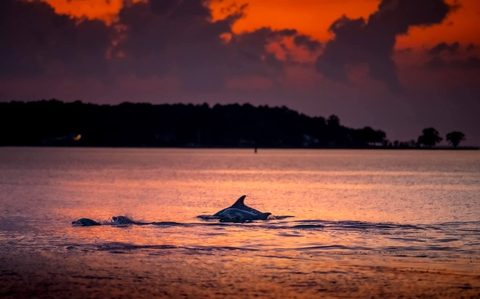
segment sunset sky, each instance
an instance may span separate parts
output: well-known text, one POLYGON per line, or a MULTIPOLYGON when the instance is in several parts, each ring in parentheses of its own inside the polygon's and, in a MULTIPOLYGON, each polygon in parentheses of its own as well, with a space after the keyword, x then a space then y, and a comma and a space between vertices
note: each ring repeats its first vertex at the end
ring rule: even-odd
POLYGON ((357 128, 368 126, 385 131, 390 140, 406 141, 417 138, 425 127, 435 127, 443 138, 450 131, 463 131, 467 139, 464 145, 480 145, 480 0, 470 0, 210 0, 49 0, 37 1, 1 0, 0 8, 0 101, 30 101, 54 98, 64 101, 116 104, 123 102, 178 103, 249 103, 256 105, 285 106, 311 116, 339 115, 342 124, 357 128))

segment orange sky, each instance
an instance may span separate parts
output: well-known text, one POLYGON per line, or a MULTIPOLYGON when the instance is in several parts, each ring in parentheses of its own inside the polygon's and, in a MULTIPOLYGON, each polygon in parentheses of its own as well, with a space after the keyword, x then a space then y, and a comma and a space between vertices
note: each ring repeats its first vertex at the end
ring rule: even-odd
MULTIPOLYGON (((329 58, 320 47, 296 44, 293 36, 279 34, 279 38, 254 37, 252 43, 247 38, 229 47, 221 47, 214 42, 204 45, 194 40, 189 44, 190 35, 184 34, 178 39, 166 40, 166 51, 163 51, 163 38, 172 36, 143 26, 164 26, 160 18, 152 17, 135 32, 124 26, 114 37, 98 22, 89 27, 67 28, 49 33, 52 24, 47 24, 38 39, 31 39, 36 34, 35 23, 22 22, 18 17, 5 19, 13 34, 5 36, 12 45, 0 60, 11 68, 2 68, 0 75, 0 101, 28 101, 41 98, 56 98, 67 101, 79 99, 93 103, 116 104, 125 101, 138 101, 156 103, 249 103, 259 105, 285 106, 311 116, 337 114, 347 126, 369 126, 386 130, 391 138, 406 140, 428 126, 433 126, 444 132, 448 130, 463 130, 471 144, 480 144, 478 111, 480 90, 479 62, 480 56, 480 0, 444 0, 461 5, 456 11, 448 15, 443 24, 424 28, 413 27, 406 36, 397 36, 396 51, 392 53, 393 64, 385 66, 386 79, 372 73, 391 59, 386 55, 375 61, 375 46, 359 48, 364 52, 355 59, 349 60, 354 50, 341 52, 349 43, 330 52, 339 54, 337 60, 332 59, 332 70, 340 70, 341 79, 317 62, 329 58), (441 42, 461 44, 457 52, 445 50, 436 56, 426 51, 441 42), (75 44, 64 32, 78 34, 83 39, 75 44), (266 53, 274 53, 279 61, 264 61, 266 53), (406 91, 400 95, 392 90, 396 83, 406 91), (116 48, 111 38, 126 39, 116 48), (60 53, 65 48, 66 54, 57 59, 51 54, 60 53), (125 56, 125 59, 102 60, 102 53, 104 58, 125 56), (251 51, 256 59, 252 59, 242 51, 251 51), (466 46, 471 43, 477 45, 467 52, 466 46), (144 55, 144 50, 154 51, 153 55, 144 55), (95 27, 105 31, 95 35, 95 27), (89 40, 87 34, 92 35, 92 46, 89 40)), ((244 17, 236 22, 233 29, 236 33, 267 27, 274 29, 294 29, 324 43, 333 38, 328 29, 334 21, 345 15, 350 18, 366 18, 376 11, 381 0, 208 0, 215 19, 222 19, 228 12, 221 10, 235 3, 237 8, 247 3, 244 17)), ((57 13, 102 20, 109 24, 115 21, 124 3, 148 0, 38 0, 49 3, 57 13)), ((205 36, 219 29, 206 25, 205 36)), ((19 13, 29 12, 29 5, 24 5, 19 13)), ((56 20, 46 13, 47 20, 56 20)), ((188 4, 193 0, 181 0, 188 4)), ((364 35, 362 42, 368 42, 364 35)))
MULTIPOLYGON (((234 28, 235 32, 248 31, 265 26, 275 29, 294 28, 302 33, 310 35, 322 41, 332 38, 327 29, 332 23, 342 15, 346 15, 351 18, 367 17, 376 10, 380 0, 303 0, 299 1, 285 0, 213 0, 211 6, 214 12, 214 16, 218 18, 222 16, 220 8, 228 6, 233 2, 239 5, 247 3, 246 17, 236 23, 234 28)), ((474 43, 480 45, 480 30, 478 24, 480 17, 480 0, 459 0, 461 7, 454 13, 450 15, 442 25, 426 28, 413 28, 408 36, 398 38, 396 48, 414 47, 430 47, 440 42, 453 42, 458 41, 462 44, 474 43)), ((54 7, 57 13, 65 13, 78 17, 85 16, 89 18, 98 18, 111 22, 121 8, 123 0, 44 0, 54 7)), ((132 0, 134 2, 143 0, 132 0)), ((454 0, 449 0, 452 4, 454 0)))
POLYGON ((69 14, 76 17, 81 17, 85 16, 91 19, 96 18, 104 20, 108 22, 114 19, 114 18, 121 8, 122 6, 123 0, 54 0, 42 0, 48 3, 53 7, 57 13, 69 14))

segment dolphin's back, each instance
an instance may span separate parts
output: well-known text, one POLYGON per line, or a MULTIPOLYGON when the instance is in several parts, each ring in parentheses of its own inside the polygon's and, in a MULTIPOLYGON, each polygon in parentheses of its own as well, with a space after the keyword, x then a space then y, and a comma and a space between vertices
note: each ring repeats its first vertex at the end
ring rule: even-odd
POLYGON ((101 225, 101 224, 91 219, 86 218, 82 218, 72 222, 73 225, 88 226, 101 225))
POLYGON ((238 200, 237 198, 237 201, 230 207, 234 208, 245 207, 247 206, 244 204, 244 200, 246 197, 246 195, 241 196, 238 200))
POLYGON ((272 213, 257 213, 259 214, 254 213, 241 209, 233 208, 231 207, 226 209, 218 214, 218 218, 223 222, 242 222, 254 220, 267 220, 268 216, 272 215, 270 214, 272 213))
POLYGON ((255 209, 245 205, 244 201, 246 197, 246 195, 242 195, 231 207, 231 208, 235 208, 250 212, 255 214, 258 216, 262 214, 264 214, 263 213, 255 209))
POLYGON ((233 205, 227 208, 221 210, 214 214, 213 216, 218 216, 228 209, 230 208, 234 208, 243 210, 247 210, 249 208, 244 204, 244 200, 246 196, 245 194, 238 199, 237 200, 233 205))
POLYGON ((237 199, 237 200, 233 205, 227 208, 223 209, 219 211, 212 216, 217 217, 227 210, 232 208, 245 211, 253 214, 257 216, 256 218, 261 219, 263 219, 258 217, 267 217, 271 214, 269 214, 266 216, 262 215, 265 214, 255 209, 245 205, 244 201, 246 197, 246 195, 244 195, 237 199))

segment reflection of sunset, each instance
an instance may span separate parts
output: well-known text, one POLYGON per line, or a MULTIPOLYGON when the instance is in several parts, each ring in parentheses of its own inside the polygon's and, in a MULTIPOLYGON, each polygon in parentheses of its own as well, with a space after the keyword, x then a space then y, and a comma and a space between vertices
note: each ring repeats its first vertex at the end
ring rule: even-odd
POLYGON ((10 298, 138 298, 433 298, 477 298, 480 294, 480 183, 480 153, 475 146, 480 144, 480 28, 480 0, 9 0, 0 0, 0 123, 0 280, 0 293, 10 298))
MULTIPOLYGON (((244 150, 168 149, 2 148, 0 173, 3 203, 0 207, 0 239, 4 255, 0 254, 0 272, 19 274, 5 275, 2 283, 10 283, 17 292, 32 286, 37 293, 48 294, 56 287, 65 298, 74 298, 66 293, 87 290, 82 299, 105 293, 128 297, 165 297, 163 292, 169 292, 171 298, 190 297, 234 298, 239 292, 246 297, 275 298, 301 296, 316 298, 320 291, 336 297, 348 297, 352 294, 375 296, 382 288, 382 296, 390 297, 432 294, 453 291, 474 297, 479 287, 478 272, 478 205, 474 204, 480 189, 477 183, 479 155, 473 151, 456 154, 449 151, 411 151, 399 153, 394 151, 276 150, 261 149, 257 154, 244 150), (263 213, 272 212, 272 219, 240 223, 224 222, 211 216, 218 211, 230 207, 243 194, 247 195, 244 204, 263 213), (137 224, 113 226, 112 217, 120 214, 133 218, 137 224), (86 217, 102 224, 90 227, 72 226, 71 221, 86 217), (473 286, 466 288, 451 287, 452 283, 473 286), (46 289, 45 278, 50 283, 46 289)), ((238 205, 232 209, 246 208, 238 205)))

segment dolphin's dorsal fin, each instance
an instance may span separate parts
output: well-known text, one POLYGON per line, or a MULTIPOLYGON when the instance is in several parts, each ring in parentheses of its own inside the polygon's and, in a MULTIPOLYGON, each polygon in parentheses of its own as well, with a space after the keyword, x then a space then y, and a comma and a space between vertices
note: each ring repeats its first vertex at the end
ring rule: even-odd
POLYGON ((247 195, 244 195, 240 197, 231 207, 241 207, 245 206, 244 201, 244 200, 246 196, 247 195))

